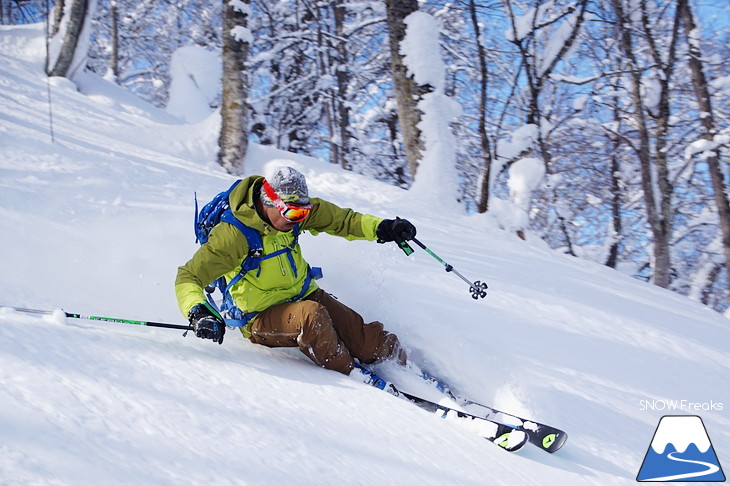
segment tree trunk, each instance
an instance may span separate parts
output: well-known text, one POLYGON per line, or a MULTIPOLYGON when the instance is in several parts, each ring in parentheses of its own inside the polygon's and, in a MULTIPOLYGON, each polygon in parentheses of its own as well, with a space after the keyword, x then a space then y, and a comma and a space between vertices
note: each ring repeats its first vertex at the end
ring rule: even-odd
POLYGON ((56 0, 53 12, 51 25, 49 34, 51 37, 56 35, 59 31, 63 14, 65 7, 65 0, 56 0))
POLYGON ((348 102, 348 90, 350 82, 349 59, 347 48, 347 35, 344 28, 346 12, 346 7, 343 0, 336 0, 334 7, 335 37, 337 39, 335 47, 337 54, 335 76, 337 88, 335 99, 335 107, 337 111, 337 115, 338 124, 337 128, 340 147, 340 163, 343 169, 350 169, 351 136, 350 127, 350 110, 348 102))
POLYGON ((408 15, 418 10, 418 0, 386 0, 387 19, 391 57, 391 67, 397 104, 397 111, 404 143, 407 162, 412 176, 415 177, 417 169, 423 154, 424 146, 420 131, 417 126, 421 119, 422 113, 417 105, 421 97, 428 92, 429 87, 418 85, 408 74, 403 57, 400 52, 400 43, 405 38, 406 28, 404 20, 408 15))
MULTIPOLYGON (((670 84, 674 71, 676 56, 676 47, 680 23, 679 10, 675 11, 675 16, 669 44, 660 53, 652 29, 652 22, 647 9, 646 0, 641 0, 640 4, 642 21, 644 33, 657 69, 663 74, 656 79, 660 87, 659 92, 659 101, 657 107, 649 112, 656 122, 654 160, 656 171, 656 176, 658 207, 661 229, 668 246, 671 245, 671 241, 673 229, 672 196, 674 189, 670 181, 668 162, 669 137, 671 108, 670 107, 670 84)), ((669 260, 667 265, 672 264, 669 260)))
MULTIPOLYGON (((611 191, 611 203, 612 227, 613 233, 611 237, 612 241, 609 250, 609 254, 605 265, 612 268, 616 268, 619 260, 619 252, 622 234, 621 198, 622 190, 619 176, 621 168, 620 164, 619 151, 621 144, 620 138, 614 135, 613 140, 613 148, 611 156, 611 169, 610 173, 611 191)), ((614 121, 618 123, 621 120, 618 107, 619 105, 619 100, 614 97, 614 121)))
MULTIPOLYGON (((317 78, 326 78, 338 70, 339 64, 338 55, 332 55, 336 48, 326 24, 331 19, 327 14, 319 15, 320 9, 310 5, 308 15, 315 19, 312 23, 316 28, 317 78)), ((320 93, 320 101, 326 122, 329 146, 329 160, 331 164, 340 165, 343 160, 341 148, 338 117, 338 105, 340 101, 334 86, 329 86, 320 93)), ((334 35, 338 37, 337 23, 334 19, 334 35)), ((336 5, 333 3, 326 7, 336 11, 336 5)))
MULTIPOLYGON (((57 56, 55 60, 48 59, 49 64, 46 70, 47 76, 53 76, 68 77, 71 72, 73 61, 86 18, 88 9, 88 0, 73 0, 68 16, 67 28, 57 56)), ((63 5, 61 8, 54 11, 54 26, 53 31, 58 34, 58 27, 62 21, 57 25, 55 20, 63 9, 63 5)))
MULTIPOLYGON (((698 42, 693 36, 697 29, 688 0, 678 0, 678 9, 680 9, 689 48, 689 65, 700 114, 700 120, 704 129, 703 138, 711 142, 716 134, 715 119, 707 82, 702 62, 702 57, 698 42)), ((713 150, 706 160, 708 167, 719 219, 728 285, 730 286, 730 204, 726 195, 726 186, 721 168, 718 150, 713 150)))
POLYGON ((111 49, 109 69, 116 83, 118 79, 119 73, 119 25, 118 6, 116 0, 112 0, 110 8, 111 14, 110 37, 111 35, 111 49))
POLYGON ((248 118, 249 112, 247 103, 248 89, 247 77, 245 69, 250 39, 238 39, 234 36, 233 29, 246 29, 250 0, 243 0, 245 11, 243 11, 227 0, 223 0, 223 34, 222 61, 223 65, 222 84, 221 117, 221 127, 219 142, 218 163, 231 174, 241 174, 243 170, 243 162, 247 152, 248 140, 248 118))
POLYGON ((642 187, 646 209, 647 217, 653 238, 652 279, 654 284, 664 288, 668 287, 670 282, 670 258, 668 234, 656 201, 655 189, 649 134, 646 117, 646 112, 641 93, 641 76, 637 64, 631 34, 628 28, 629 22, 622 5, 622 0, 612 0, 612 4, 616 13, 621 48, 628 62, 631 79, 630 95, 635 112, 634 118, 639 134, 639 146, 637 150, 640 163, 642 187))
POLYGON ((486 51, 480 40, 481 36, 481 31, 477 16, 475 1, 469 0, 469 10, 477 47, 480 74, 479 129, 480 145, 484 160, 484 165, 482 169, 479 191, 479 197, 477 203, 477 212, 484 213, 488 211, 491 185, 492 152, 487 132, 487 122, 486 118, 487 102, 488 71, 486 59, 486 51))

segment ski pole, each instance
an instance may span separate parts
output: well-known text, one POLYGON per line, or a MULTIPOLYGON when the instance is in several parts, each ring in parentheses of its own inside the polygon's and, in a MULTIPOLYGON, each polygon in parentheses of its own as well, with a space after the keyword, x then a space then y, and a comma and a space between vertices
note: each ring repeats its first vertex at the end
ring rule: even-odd
POLYGON ((486 297, 486 289, 488 288, 487 284, 479 281, 471 282, 459 272, 437 255, 425 245, 414 237, 412 240, 419 246, 444 266, 447 272, 452 272, 460 278, 470 286, 470 293, 475 300, 486 297))
MULTIPOLYGON (((164 323, 148 321, 132 320, 128 319, 108 317, 88 315, 84 315, 76 313, 72 313, 63 311, 67 318, 83 319, 95 321, 101 321, 137 325, 152 327, 168 328, 172 329, 189 330, 193 328, 189 325, 184 325, 164 323)), ((1 307, 11 309, 17 312, 45 315, 53 315, 54 311, 43 310, 5 306, 0 306, 1 307)))

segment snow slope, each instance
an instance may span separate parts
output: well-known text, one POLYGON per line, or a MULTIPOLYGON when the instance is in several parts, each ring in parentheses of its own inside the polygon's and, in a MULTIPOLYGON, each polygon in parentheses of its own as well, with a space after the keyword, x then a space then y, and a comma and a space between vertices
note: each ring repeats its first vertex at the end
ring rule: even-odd
MULTIPOLYGON (((730 464, 730 333, 727 319, 680 296, 637 281, 600 266, 558 254, 535 242, 527 243, 501 231, 485 216, 457 216, 412 202, 408 192, 349 173, 322 162, 254 145, 246 164, 248 173, 261 173, 270 159, 289 156, 308 177, 311 194, 369 213, 409 218, 418 228, 421 241, 471 279, 489 282, 487 299, 473 301, 465 284, 420 249, 408 258, 393 245, 346 241, 324 235, 303 237, 302 245, 311 263, 325 267, 322 286, 371 320, 379 319, 400 336, 413 360, 469 397, 564 428, 570 436, 564 449, 552 456, 531 446, 511 455, 469 432, 355 380, 314 366, 295 350, 273 350, 251 344, 230 330, 221 346, 172 330, 62 318, 60 312, 46 318, 0 309, 0 484, 87 485, 145 484, 292 485, 364 484, 432 485, 633 484, 662 414, 700 414, 722 465, 730 464)), ((176 267, 186 261, 196 248, 192 231, 194 190, 204 202, 234 180, 215 166, 216 116, 192 125, 146 104, 100 78, 87 74, 73 82, 44 77, 42 26, 0 27, 0 304, 184 324, 172 293, 176 267), (54 140, 49 133, 48 86, 51 92, 54 140)), ((381 366, 381 373, 415 388, 414 379, 390 366, 381 366)))

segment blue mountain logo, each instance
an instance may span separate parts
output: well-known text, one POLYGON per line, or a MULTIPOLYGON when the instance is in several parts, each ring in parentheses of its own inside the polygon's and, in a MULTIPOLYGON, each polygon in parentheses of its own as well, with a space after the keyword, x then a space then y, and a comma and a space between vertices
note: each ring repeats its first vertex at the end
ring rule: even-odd
POLYGON ((640 482, 691 481, 716 482, 724 482, 726 479, 701 418, 697 416, 686 415, 682 416, 672 416, 668 415, 661 418, 636 479, 640 482))

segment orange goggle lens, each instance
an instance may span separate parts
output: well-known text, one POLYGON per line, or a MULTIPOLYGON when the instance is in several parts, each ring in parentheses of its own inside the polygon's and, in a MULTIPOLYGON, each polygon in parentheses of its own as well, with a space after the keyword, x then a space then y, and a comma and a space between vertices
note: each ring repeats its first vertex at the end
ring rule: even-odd
POLYGON ((299 222, 305 219, 311 210, 311 205, 302 206, 286 205, 286 209, 280 211, 283 217, 288 220, 292 222, 299 222))

